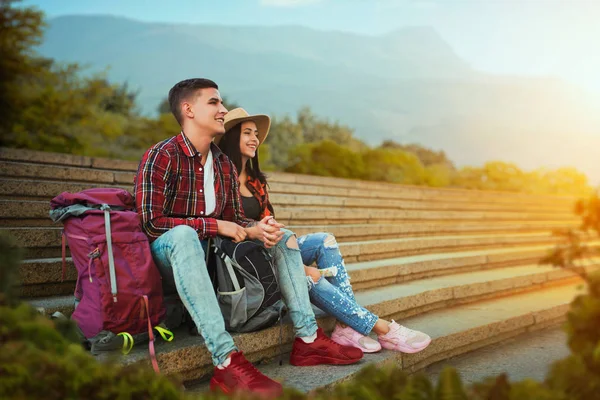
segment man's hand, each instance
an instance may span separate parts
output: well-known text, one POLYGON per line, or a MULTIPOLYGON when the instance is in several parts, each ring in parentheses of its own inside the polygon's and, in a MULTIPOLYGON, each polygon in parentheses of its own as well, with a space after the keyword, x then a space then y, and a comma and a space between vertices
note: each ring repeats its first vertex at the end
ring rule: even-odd
POLYGON ((245 229, 239 225, 235 223, 228 221, 221 220, 217 220, 217 234, 223 236, 231 238, 233 242, 237 243, 242 241, 246 239, 247 234, 245 229))
POLYGON ((250 228, 246 228, 246 231, 251 239, 259 240, 268 248, 275 246, 279 242, 285 233, 279 229, 285 226, 276 222, 272 223, 270 222, 274 220, 272 216, 267 216, 250 228))

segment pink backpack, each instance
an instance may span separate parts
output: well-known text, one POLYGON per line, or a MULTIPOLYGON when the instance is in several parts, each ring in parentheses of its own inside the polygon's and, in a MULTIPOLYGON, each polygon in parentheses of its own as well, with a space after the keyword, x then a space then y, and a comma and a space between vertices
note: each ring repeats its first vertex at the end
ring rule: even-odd
POLYGON ((85 336, 93 344, 99 341, 108 342, 107 333, 112 339, 119 335, 127 337, 120 338, 126 345, 129 337, 147 332, 153 366, 158 370, 154 350, 154 338, 153 329, 165 318, 161 276, 153 261, 148 240, 142 229, 139 217, 135 210, 135 203, 131 194, 125 190, 112 188, 99 188, 73 193, 65 192, 52 199, 50 215, 55 222, 63 221, 63 280, 65 271, 66 239, 78 274, 75 292, 76 306, 72 316, 85 336))

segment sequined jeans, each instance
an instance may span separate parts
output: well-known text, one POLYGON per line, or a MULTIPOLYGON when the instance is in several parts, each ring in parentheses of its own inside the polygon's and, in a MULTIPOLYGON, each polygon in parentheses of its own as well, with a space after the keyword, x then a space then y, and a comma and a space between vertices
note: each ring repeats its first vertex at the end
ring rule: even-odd
POLYGON ((319 270, 334 267, 338 270, 334 277, 321 277, 315 284, 311 278, 307 277, 310 287, 309 291, 311 302, 328 314, 362 334, 366 335, 370 333, 378 319, 376 315, 359 305, 356 301, 339 247, 333 235, 326 233, 312 233, 298 238, 298 243, 304 265, 310 265, 315 261, 319 270))

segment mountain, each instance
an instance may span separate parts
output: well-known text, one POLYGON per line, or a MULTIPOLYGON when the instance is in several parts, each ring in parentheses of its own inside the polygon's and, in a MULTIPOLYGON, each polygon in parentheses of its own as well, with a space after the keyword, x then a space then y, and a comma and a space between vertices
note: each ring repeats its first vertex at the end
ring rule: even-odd
POLYGON ((337 120, 354 128, 358 137, 373 145, 389 138, 404 143, 415 142, 437 150, 444 150, 459 165, 478 165, 491 159, 515 162, 525 169, 571 165, 585 172, 596 181, 600 181, 600 166, 595 161, 595 154, 600 146, 600 103, 583 90, 551 77, 496 76, 477 71, 456 54, 434 29, 426 27, 403 28, 382 36, 367 36, 348 33, 319 31, 298 26, 250 27, 148 23, 110 16, 65 16, 51 19, 43 43, 39 48, 40 54, 67 62, 75 62, 88 66, 90 71, 106 71, 110 81, 125 82, 140 90, 139 101, 144 112, 152 113, 174 83, 187 77, 207 77, 217 81, 223 95, 252 112, 275 114, 293 114, 304 105, 309 105, 316 114, 337 120))

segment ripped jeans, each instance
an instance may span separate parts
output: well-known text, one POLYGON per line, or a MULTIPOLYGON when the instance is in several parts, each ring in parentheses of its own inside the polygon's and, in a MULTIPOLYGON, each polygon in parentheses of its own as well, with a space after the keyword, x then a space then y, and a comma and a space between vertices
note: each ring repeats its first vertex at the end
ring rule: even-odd
MULTIPOLYGON (((223 318, 205 262, 206 241, 199 241, 197 232, 189 226, 181 225, 171 229, 162 235, 151 244, 152 255, 163 279, 163 285, 172 290, 176 290, 203 337, 206 345, 212 356, 213 363, 217 365, 224 362, 228 354, 234 351, 236 347, 230 334, 226 332, 223 318)), ((283 228, 284 236, 278 244, 268 250, 272 257, 277 268, 280 288, 297 337, 312 336, 318 328, 310 302, 309 294, 305 282, 305 275, 299 249, 288 247, 287 242, 295 233, 283 228)))
POLYGON ((309 294, 311 302, 328 314, 362 334, 366 336, 370 333, 378 319, 378 317, 357 303, 353 293, 348 274, 345 267, 344 261, 335 238, 330 234, 321 232, 301 236, 298 241, 303 263, 310 266, 315 261, 319 270, 334 267, 338 270, 335 276, 321 277, 317 283, 313 282, 311 278, 307 276, 310 286, 309 294))

